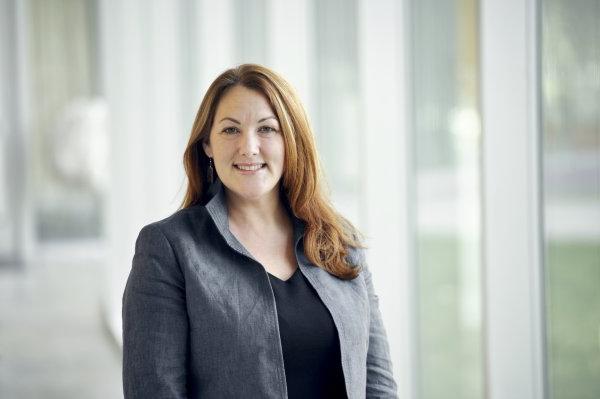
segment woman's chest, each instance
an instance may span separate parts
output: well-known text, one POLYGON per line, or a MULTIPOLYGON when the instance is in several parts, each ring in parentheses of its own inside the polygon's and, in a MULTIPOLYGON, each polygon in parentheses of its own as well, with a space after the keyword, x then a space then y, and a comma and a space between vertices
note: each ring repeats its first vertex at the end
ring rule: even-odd
MULTIPOLYGON (((242 346, 258 341, 258 346, 264 345, 260 340, 278 338, 277 306, 272 284, 264 267, 256 261, 241 255, 223 254, 219 256, 209 256, 191 263, 186 274, 186 294, 190 331, 206 340, 206 344, 236 343, 242 346)), ((298 262, 299 272, 331 315, 341 340, 345 339, 353 345, 366 345, 368 340, 369 305, 365 284, 360 276, 353 280, 342 280, 317 267, 298 262)))
MULTIPOLYGON (((276 299, 267 273, 261 264, 250 258, 224 248, 213 248, 198 254, 188 254, 184 263, 186 297, 189 325, 189 356, 190 372, 199 387, 211 386, 215 381, 223 381, 213 389, 221 390, 218 396, 225 397, 232 392, 253 392, 262 397, 281 397, 286 388, 281 332, 279 324, 276 299), (238 386, 240 381, 245 381, 243 388, 238 386)), ((341 280, 321 269, 302 262, 302 256, 298 262, 299 268, 298 273, 302 273, 330 314, 338 336, 343 370, 346 377, 353 374, 359 365, 365 365, 369 336, 369 303, 364 280, 360 277, 350 281, 341 280)), ((298 312, 306 311, 299 306, 298 312)))
POLYGON ((257 236, 253 236, 239 233, 236 237, 244 247, 252 256, 266 271, 284 281, 291 276, 298 267, 293 247, 293 242, 291 237, 283 237, 275 236, 262 239, 257 236))

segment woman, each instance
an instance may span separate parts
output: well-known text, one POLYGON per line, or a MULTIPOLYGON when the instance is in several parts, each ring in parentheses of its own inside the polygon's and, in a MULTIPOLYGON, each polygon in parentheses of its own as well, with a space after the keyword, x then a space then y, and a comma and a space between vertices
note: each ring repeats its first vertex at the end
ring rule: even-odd
POLYGON ((182 209, 168 218, 144 227, 138 237, 132 269, 123 295, 123 373, 125 398, 332 398, 397 397, 386 337, 357 230, 334 210, 323 193, 314 140, 305 113, 293 89, 279 75, 262 66, 247 64, 225 71, 210 86, 200 106, 184 156, 188 187, 182 209))

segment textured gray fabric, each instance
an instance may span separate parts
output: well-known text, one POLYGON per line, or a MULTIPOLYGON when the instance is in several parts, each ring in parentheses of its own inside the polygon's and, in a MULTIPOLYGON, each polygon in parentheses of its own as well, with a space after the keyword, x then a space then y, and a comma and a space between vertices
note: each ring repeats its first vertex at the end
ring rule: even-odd
MULTIPOLYGON (((267 272, 250 254, 229 230, 225 195, 222 185, 205 207, 200 205, 181 210, 163 220, 144 227, 138 236, 132 266, 123 297, 123 384, 125 398, 287 398, 284 365, 274 296, 267 272)), ((388 345, 369 271, 365 264, 363 250, 352 250, 348 260, 363 270, 358 277, 350 281, 342 280, 311 264, 304 255, 301 240, 305 225, 298 219, 294 219, 294 238, 296 255, 301 272, 306 276, 331 314, 339 334, 342 366, 349 398, 396 398, 396 385, 393 377, 388 345)))

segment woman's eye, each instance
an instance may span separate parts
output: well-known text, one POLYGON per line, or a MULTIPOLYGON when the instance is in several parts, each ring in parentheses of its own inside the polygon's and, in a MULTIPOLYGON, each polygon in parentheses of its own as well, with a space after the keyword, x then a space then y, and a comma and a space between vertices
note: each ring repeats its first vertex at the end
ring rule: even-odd
POLYGON ((238 132, 238 129, 234 127, 228 127, 222 130, 224 131, 221 132, 228 134, 234 134, 238 132))
POLYGON ((272 127, 270 126, 263 126, 259 128, 259 132, 264 132, 266 133, 273 132, 277 131, 272 127))

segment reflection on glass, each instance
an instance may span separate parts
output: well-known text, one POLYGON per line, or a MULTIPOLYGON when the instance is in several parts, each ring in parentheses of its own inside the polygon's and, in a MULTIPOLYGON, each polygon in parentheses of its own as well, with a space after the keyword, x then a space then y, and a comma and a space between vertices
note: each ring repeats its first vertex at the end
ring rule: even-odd
POLYGON ((544 205, 545 220, 548 377, 551 398, 570 398, 591 399, 600 397, 600 25, 600 2, 593 0, 571 2, 555 0, 542 0, 542 119, 543 141, 544 205))
POLYGON ((480 273, 481 261, 480 189, 479 185, 480 163, 480 118, 478 106, 478 59, 477 2, 473 0, 436 1, 432 0, 411 1, 412 15, 413 89, 416 174, 417 240, 419 359, 419 398, 428 399, 453 397, 467 399, 483 398, 480 273))

